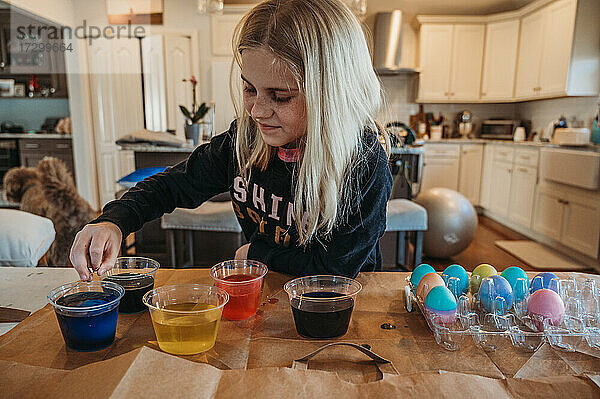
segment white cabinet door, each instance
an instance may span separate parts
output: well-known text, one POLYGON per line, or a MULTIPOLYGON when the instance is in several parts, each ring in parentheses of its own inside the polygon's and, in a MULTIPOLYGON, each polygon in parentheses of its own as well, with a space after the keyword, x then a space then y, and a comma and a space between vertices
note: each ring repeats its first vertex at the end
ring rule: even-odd
POLYGON ((422 192, 430 188, 439 187, 448 188, 454 190, 458 190, 458 182, 459 162, 458 158, 426 158, 424 161, 423 170, 421 192, 422 192))
POLYGON ((481 98, 485 100, 509 100, 513 98, 514 78, 515 78, 517 55, 519 32, 519 20, 515 20, 487 24, 486 35, 485 52, 482 81, 481 98))
POLYGON ((211 15, 211 34, 212 54, 216 56, 233 56, 232 47, 232 39, 235 27, 243 15, 244 14, 226 14, 222 15, 211 15))
POLYGON ((596 196, 585 197, 576 193, 569 193, 568 198, 565 202, 565 210, 562 227, 561 237, 564 244, 593 258, 597 258, 598 254, 600 231, 600 199, 596 196))
POLYGON ((552 189, 543 187, 544 188, 538 188, 538 192, 536 198, 536 202, 533 229, 538 232, 556 240, 560 240, 564 209, 563 200, 561 199, 562 193, 552 189))
POLYGON ((484 149, 483 162, 483 168, 481 184, 481 188, 480 199, 479 204, 484 208, 489 208, 490 204, 491 188, 493 183, 492 180, 492 176, 494 153, 494 146, 491 144, 486 144, 484 149))
POLYGON ((189 80, 192 74, 191 55, 191 40, 189 37, 167 34, 165 37, 165 60, 166 70, 167 106, 167 128, 176 132, 177 137, 185 141, 184 125, 185 119, 179 108, 179 105, 185 105, 190 110, 192 106, 192 88, 190 82, 183 82, 183 79, 189 80))
MULTIPOLYGON (((214 124, 215 134, 219 134, 227 130, 232 122, 235 118, 235 110, 233 101, 231 97, 230 83, 229 79, 230 73, 231 63, 234 62, 233 78, 237 80, 240 74, 239 68, 232 59, 231 61, 213 61, 211 68, 213 100, 215 104, 214 124)), ((241 104, 241 99, 238 99, 238 103, 241 104)))
POLYGON ((494 212, 502 216, 506 217, 508 216, 510 200, 510 192, 512 172, 512 164, 503 162, 493 161, 492 180, 492 185, 490 195, 490 209, 494 212))
POLYGON ((447 100, 449 92, 450 72, 450 65, 452 57, 453 25, 427 24, 421 25, 420 48, 420 66, 421 72, 419 76, 419 98, 430 100, 447 100))
POLYGON ((544 95, 553 94, 561 94, 566 92, 567 77, 571 54, 574 30, 577 0, 562 0, 549 5, 546 12, 546 25, 542 55, 540 72, 539 85, 541 89, 538 94, 544 95))
POLYGON ((528 167, 516 166, 512 175, 510 209, 509 219, 525 227, 530 228, 532 221, 535 195, 535 191, 537 180, 537 169, 528 167))
POLYGON ((167 115, 166 111, 167 107, 165 75, 165 69, 163 39, 163 35, 156 35, 152 36, 148 36, 142 39, 142 52, 145 110, 146 127, 148 130, 165 132, 167 129, 167 115))
POLYGON ((474 25, 455 25, 454 28, 450 86, 450 98, 453 100, 478 100, 480 93, 485 28, 484 25, 474 25))
POLYGON ((467 145, 463 144, 461 147, 460 163, 459 186, 459 192, 465 196, 473 205, 479 205, 483 157, 483 144, 473 144, 467 145))
POLYGON ((101 205, 115 199, 115 194, 117 187, 116 180, 125 174, 130 172, 131 165, 130 158, 125 154, 119 158, 115 140, 126 134, 143 128, 144 124, 143 120, 140 52, 139 41, 135 39, 95 39, 92 46, 88 46, 87 53, 90 70, 90 88, 92 104, 92 113, 96 152, 96 164, 99 181, 99 189, 101 205))
POLYGON ((520 35, 515 96, 517 98, 523 98, 532 97, 538 95, 539 89, 539 77, 544 39, 544 31, 546 19, 546 9, 542 9, 524 17, 521 21, 521 31, 520 35))

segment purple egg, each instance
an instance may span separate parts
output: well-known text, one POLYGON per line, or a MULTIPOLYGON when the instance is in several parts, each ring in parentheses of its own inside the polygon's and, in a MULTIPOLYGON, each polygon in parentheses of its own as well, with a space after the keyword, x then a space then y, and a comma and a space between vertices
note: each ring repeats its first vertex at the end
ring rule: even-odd
POLYGON ((527 311, 529 315, 532 319, 536 328, 540 331, 544 330, 543 321, 545 319, 549 319, 551 325, 556 326, 560 325, 565 312, 564 304, 560 296, 552 290, 541 288, 533 293, 528 300, 527 311))
POLYGON ((531 282, 531 292, 532 294, 540 289, 551 289, 556 290, 559 288, 555 286, 550 288, 550 281, 553 279, 558 278, 557 275, 551 272, 544 272, 540 273, 533 278, 531 282))

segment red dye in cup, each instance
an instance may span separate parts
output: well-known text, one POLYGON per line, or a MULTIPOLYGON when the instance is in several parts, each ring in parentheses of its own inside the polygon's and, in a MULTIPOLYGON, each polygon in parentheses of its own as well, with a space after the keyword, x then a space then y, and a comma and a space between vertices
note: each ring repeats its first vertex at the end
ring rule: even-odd
POLYGON ((214 266, 210 273, 214 280, 216 286, 225 290, 229 295, 229 301, 225 306, 223 310, 223 316, 230 320, 241 320, 249 318, 256 314, 260 298, 263 278, 267 271, 267 267, 259 262, 245 260, 227 261, 214 266))

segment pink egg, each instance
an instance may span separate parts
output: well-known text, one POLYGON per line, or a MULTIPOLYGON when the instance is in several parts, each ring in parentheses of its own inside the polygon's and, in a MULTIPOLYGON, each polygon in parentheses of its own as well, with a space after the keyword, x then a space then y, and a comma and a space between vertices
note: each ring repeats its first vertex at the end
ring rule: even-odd
POLYGON ((560 325, 565 312, 564 304, 560 296, 554 291, 547 289, 538 289, 529 298, 527 306, 527 311, 538 331, 544 331, 543 320, 545 319, 549 319, 551 325, 556 326, 560 325))
POLYGON ((424 302, 429 292, 433 287, 438 286, 445 286, 443 279, 436 273, 428 273, 423 276, 419 283, 417 287, 417 297, 423 302, 424 302))
POLYGON ((437 310, 433 309, 426 305, 425 306, 426 311, 429 312, 433 320, 438 322, 440 324, 451 324, 455 322, 456 318, 456 309, 443 311, 441 310, 437 310))

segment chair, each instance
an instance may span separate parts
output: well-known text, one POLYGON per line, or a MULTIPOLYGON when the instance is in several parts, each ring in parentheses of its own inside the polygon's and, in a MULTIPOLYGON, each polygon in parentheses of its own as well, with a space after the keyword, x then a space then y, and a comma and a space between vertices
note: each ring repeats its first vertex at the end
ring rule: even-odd
POLYGON ((399 268, 405 269, 409 269, 410 265, 415 266, 421 263, 422 257, 422 248, 423 232, 427 230, 427 213, 425 208, 407 199, 390 199, 387 205, 387 214, 386 231, 397 232, 397 258, 396 263, 399 268), (410 250, 410 243, 414 247, 412 263, 408 261, 410 250))
POLYGON ((194 245, 193 232, 197 231, 237 233, 237 247, 242 246, 242 231, 234 212, 231 201, 218 202, 212 201, 207 201, 197 208, 193 209, 176 208, 172 213, 163 215, 161 219, 161 226, 167 233, 167 242, 171 263, 174 267, 177 265, 175 237, 175 230, 185 230, 189 244, 188 249, 189 264, 194 265, 194 245))
POLYGON ((55 231, 54 226, 51 220, 40 216, 14 209, 0 209, 0 266, 36 267, 44 255, 48 250, 53 242, 55 237, 55 231))

